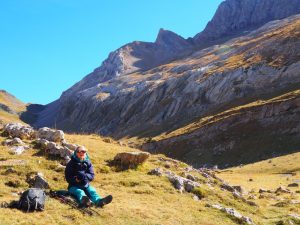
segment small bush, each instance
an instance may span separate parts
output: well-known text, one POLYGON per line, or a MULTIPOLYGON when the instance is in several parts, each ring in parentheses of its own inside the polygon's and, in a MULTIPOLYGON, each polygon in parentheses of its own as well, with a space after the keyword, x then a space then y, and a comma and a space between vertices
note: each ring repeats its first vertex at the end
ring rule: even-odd
POLYGON ((110 172, 111 170, 109 166, 104 166, 100 168, 99 171, 101 173, 102 173, 106 174, 110 172))
POLYGON ((7 185, 7 186, 17 188, 21 186, 21 182, 18 180, 14 180, 16 181, 9 181, 4 184, 7 185))
POLYGON ((126 187, 132 187, 140 185, 140 182, 132 181, 121 181, 118 183, 126 187))
POLYGON ((197 187, 193 189, 192 193, 196 195, 201 199, 205 197, 207 197, 208 194, 206 190, 200 187, 197 187))
POLYGON ((145 189, 146 190, 134 190, 133 192, 136 194, 147 194, 152 195, 153 193, 153 191, 145 189))

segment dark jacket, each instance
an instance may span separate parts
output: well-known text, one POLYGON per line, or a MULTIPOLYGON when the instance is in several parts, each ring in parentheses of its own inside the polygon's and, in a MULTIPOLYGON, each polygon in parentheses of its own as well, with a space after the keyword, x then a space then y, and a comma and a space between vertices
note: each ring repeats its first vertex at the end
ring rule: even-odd
POLYGON ((68 189, 70 186, 75 186, 82 189, 86 188, 89 186, 89 182, 93 180, 94 178, 94 170, 91 162, 89 159, 88 155, 86 155, 86 158, 82 161, 81 162, 77 156, 73 154, 71 157, 71 159, 67 165, 65 169, 65 177, 69 185, 68 189), (78 182, 76 181, 76 177, 81 181, 78 182))

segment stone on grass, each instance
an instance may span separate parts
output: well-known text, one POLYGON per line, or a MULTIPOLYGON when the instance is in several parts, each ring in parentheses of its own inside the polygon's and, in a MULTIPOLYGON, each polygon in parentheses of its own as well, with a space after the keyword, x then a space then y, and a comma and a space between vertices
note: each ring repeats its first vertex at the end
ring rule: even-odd
POLYGON ((194 188, 199 187, 200 187, 200 184, 196 182, 190 180, 174 174, 172 173, 166 173, 166 174, 170 181, 176 189, 180 191, 181 192, 185 190, 185 191, 190 192, 194 190, 194 188))
POLYGON ((207 205, 206 206, 214 208, 226 213, 227 214, 237 219, 241 222, 247 224, 255 224, 252 220, 251 218, 247 217, 246 217, 241 214, 236 210, 232 208, 226 208, 222 206, 217 204, 214 204, 212 205, 209 204, 207 205))
POLYGON ((29 185, 30 187, 37 188, 47 189, 49 188, 49 184, 48 183, 44 177, 42 173, 38 172, 38 173, 34 175, 35 174, 31 174, 33 173, 27 175, 27 177, 26 181, 29 185))
POLYGON ((147 173, 150 175, 162 176, 163 174, 163 170, 160 168, 157 168, 153 169, 147 173))
POLYGON ((193 195, 193 200, 198 201, 201 199, 196 195, 193 195))
POLYGON ((4 133, 5 134, 14 138, 17 137, 21 139, 32 139, 36 137, 36 133, 33 128, 29 126, 25 126, 19 123, 8 123, 10 124, 6 124, 3 129, 4 133))
POLYGON ((199 187, 200 187, 200 184, 196 182, 189 180, 184 180, 184 187, 187 192, 190 192, 194 190, 194 188, 199 187))
POLYGON ((259 191, 259 193, 271 193, 273 191, 265 189, 264 188, 260 188, 259 191))
POLYGON ((48 145, 49 141, 48 140, 39 138, 40 139, 35 140, 34 142, 42 149, 46 149, 48 145))
POLYGON ((226 183, 222 183, 224 184, 221 184, 220 188, 224 189, 230 192, 234 192, 236 189, 232 186, 226 183))
POLYGON ((25 144, 20 138, 16 137, 12 139, 8 139, 2 142, 2 145, 6 146, 17 145, 25 145, 25 144))
POLYGON ((149 158, 150 154, 145 152, 121 152, 123 153, 119 153, 114 157, 113 164, 122 168, 135 168, 143 163, 149 158))
POLYGON ((62 146, 66 147, 71 150, 75 151, 79 145, 75 144, 71 144, 64 141, 62 142, 62 146))
POLYGON ((10 148, 11 152, 14 154, 19 155, 23 153, 27 148, 28 150, 28 147, 26 146, 14 146, 10 148))
POLYGON ((180 192, 184 191, 184 178, 180 177, 181 176, 173 175, 175 176, 170 176, 168 177, 170 181, 176 189, 180 191, 180 192))
POLYGON ((297 183, 292 183, 287 185, 289 186, 287 187, 299 187, 299 184, 297 183))
POLYGON ((61 142, 64 141, 64 132, 60 130, 57 130, 51 129, 47 127, 43 127, 38 130, 38 135, 37 133, 38 138, 45 139, 49 141, 57 142, 61 142))
POLYGON ((196 181, 198 179, 196 177, 190 174, 188 174, 187 173, 186 178, 192 181, 196 181))
POLYGON ((281 186, 277 188, 275 192, 276 194, 281 193, 290 193, 292 192, 288 189, 282 186, 281 186))
POLYGON ((300 215, 296 214, 291 214, 287 215, 295 219, 300 220, 300 215))

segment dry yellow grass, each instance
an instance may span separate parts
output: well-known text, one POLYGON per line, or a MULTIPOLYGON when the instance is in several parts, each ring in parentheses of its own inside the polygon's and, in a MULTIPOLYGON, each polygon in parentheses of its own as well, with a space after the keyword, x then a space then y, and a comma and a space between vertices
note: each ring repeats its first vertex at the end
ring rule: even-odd
MULTIPOLYGON (((287 155, 262 161, 257 163, 247 165, 240 167, 223 170, 219 177, 221 177, 233 184, 238 184, 248 188, 249 190, 254 189, 258 191, 260 187, 261 188, 275 190, 279 185, 288 186, 288 184, 293 183, 296 181, 300 181, 300 153, 296 153, 287 155), (249 181, 250 177, 254 181, 249 181)), ((300 190, 299 188, 290 188, 293 190, 300 190)))
POLYGON ((6 92, 0 91, 0 103, 5 105, 12 109, 13 110, 17 112, 25 111, 26 107, 26 105, 22 102, 17 99, 13 96, 12 96, 6 92))
MULTIPOLYGON (((60 203, 52 198, 47 200, 45 212, 36 213, 24 213, 15 209, 0 209, 0 218, 1 224, 112 224, 179 224, 197 224, 214 225, 236 224, 236 221, 219 211, 204 206, 208 203, 212 204, 216 203, 235 208, 244 215, 249 216, 258 224, 271 224, 275 221, 279 220, 289 213, 299 213, 299 209, 294 207, 278 208, 269 205, 272 200, 257 200, 263 207, 256 207, 250 206, 241 201, 237 200, 228 192, 221 191, 217 186, 212 191, 205 185, 201 186, 208 192, 208 196, 200 201, 194 201, 191 194, 177 192, 166 178, 146 175, 151 168, 164 167, 164 162, 160 161, 159 157, 165 157, 161 155, 152 155, 144 165, 135 170, 117 172, 106 164, 106 160, 112 159, 118 152, 127 151, 137 151, 139 150, 121 146, 116 143, 105 143, 101 137, 94 135, 67 135, 67 142, 81 144, 87 147, 96 172, 96 177, 92 184, 102 196, 111 194, 115 197, 111 204, 102 209, 97 209, 101 216, 85 216, 78 211, 60 203)), ((57 168, 59 160, 50 159, 44 155, 37 154, 38 149, 31 149, 19 156, 11 155, 7 147, 0 145, 0 160, 13 159, 24 159, 28 163, 23 166, 11 166, 17 173, 4 174, 8 166, 0 166, 0 191, 1 201, 7 201, 17 199, 12 193, 25 190, 29 186, 25 181, 26 174, 30 172, 43 172, 52 189, 66 189, 67 185, 64 179, 64 171, 57 168), (6 181, 20 180, 19 187, 15 188, 5 185, 6 181)), ((222 171, 220 177, 225 177, 231 182, 241 180, 241 184, 248 185, 240 178, 243 176, 247 177, 255 171, 259 171, 259 164, 254 164, 249 167, 233 169, 233 173, 222 171)), ((181 162, 179 167, 171 166, 170 170, 180 174, 187 165, 181 162)), ((295 169, 299 159, 299 156, 289 158, 295 160, 292 167, 286 165, 286 169, 295 169)), ((267 180, 261 179, 260 185, 267 187, 267 180)), ((269 168, 267 174, 271 173, 272 168, 269 168)), ((264 177, 261 171, 259 176, 264 177)), ((5 140, 1 136, 0 141, 5 140)))
MULTIPOLYGON (((12 110, 13 110, 17 113, 20 113, 26 110, 26 105, 17 99, 6 92, 0 90, 0 104, 2 104, 8 107, 12 110)), ((0 123, 2 120, 2 123, 16 122, 24 124, 26 124, 20 120, 19 115, 15 114, 12 114, 5 111, 0 108, 0 123)))
POLYGON ((8 123, 13 122, 17 122, 22 124, 26 124, 22 121, 21 121, 18 115, 8 113, 0 109, 0 122, 3 121, 1 122, 5 124, 8 123))

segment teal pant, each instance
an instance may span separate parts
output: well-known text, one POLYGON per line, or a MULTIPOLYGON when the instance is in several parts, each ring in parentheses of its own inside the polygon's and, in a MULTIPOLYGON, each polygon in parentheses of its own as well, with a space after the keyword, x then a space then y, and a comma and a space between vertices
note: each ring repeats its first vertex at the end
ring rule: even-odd
POLYGON ((83 189, 73 186, 69 187, 68 190, 70 194, 74 196, 80 204, 83 196, 88 196, 93 203, 96 204, 101 198, 97 193, 95 189, 95 188, 90 185, 88 187, 83 189))

